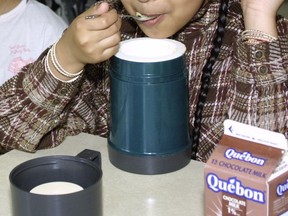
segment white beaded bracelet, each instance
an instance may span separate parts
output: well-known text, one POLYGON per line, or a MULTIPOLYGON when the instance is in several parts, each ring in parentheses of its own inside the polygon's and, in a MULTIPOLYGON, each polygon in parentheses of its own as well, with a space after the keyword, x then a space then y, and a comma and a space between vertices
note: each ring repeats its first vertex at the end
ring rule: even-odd
POLYGON ((242 32, 242 40, 249 43, 253 43, 254 44, 258 42, 258 43, 263 42, 272 42, 278 39, 277 38, 277 37, 272 36, 266 33, 259 30, 253 30, 249 29, 242 32))
POLYGON ((77 76, 71 79, 67 80, 63 80, 59 78, 56 76, 55 75, 52 71, 49 65, 49 56, 51 56, 51 54, 48 54, 51 53, 49 49, 49 51, 47 55, 45 58, 44 63, 45 71, 49 72, 53 77, 59 81, 63 82, 68 83, 72 82, 79 78, 79 76, 77 76))
POLYGON ((54 43, 52 47, 49 51, 50 52, 51 50, 51 53, 50 54, 52 63, 56 70, 61 74, 66 77, 73 78, 79 76, 81 73, 82 75, 83 69, 78 72, 74 74, 70 73, 64 69, 63 68, 59 63, 56 55, 56 47, 57 43, 58 42, 54 43))

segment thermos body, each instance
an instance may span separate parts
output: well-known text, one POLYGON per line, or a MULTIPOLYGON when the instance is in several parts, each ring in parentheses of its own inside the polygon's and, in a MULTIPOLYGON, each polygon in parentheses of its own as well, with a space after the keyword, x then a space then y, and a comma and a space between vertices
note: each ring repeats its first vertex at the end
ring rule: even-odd
POLYGON ((184 61, 184 54, 174 59, 158 62, 133 62, 114 57, 111 60, 110 78, 111 94, 111 122, 110 135, 108 140, 109 146, 109 156, 110 160, 116 167, 130 172, 144 174, 157 174, 169 172, 179 169, 186 165, 190 160, 190 143, 188 125, 188 91, 187 72, 184 61))

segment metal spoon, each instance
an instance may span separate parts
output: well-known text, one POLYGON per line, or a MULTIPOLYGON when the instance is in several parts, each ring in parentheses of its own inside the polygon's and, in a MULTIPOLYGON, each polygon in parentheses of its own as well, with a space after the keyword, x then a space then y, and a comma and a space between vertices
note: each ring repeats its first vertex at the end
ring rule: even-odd
MULTIPOLYGON (((142 15, 140 16, 136 15, 138 16, 126 15, 121 15, 122 18, 133 18, 134 20, 141 21, 146 21, 151 20, 156 18, 156 16, 148 16, 142 15)), ((85 19, 94 19, 98 17, 100 15, 88 15, 90 16, 86 16, 85 19)))
POLYGON ((151 20, 156 18, 156 16, 147 16, 140 14, 142 15, 131 16, 133 15, 121 15, 122 18, 133 18, 134 20, 141 21, 146 21, 151 20))

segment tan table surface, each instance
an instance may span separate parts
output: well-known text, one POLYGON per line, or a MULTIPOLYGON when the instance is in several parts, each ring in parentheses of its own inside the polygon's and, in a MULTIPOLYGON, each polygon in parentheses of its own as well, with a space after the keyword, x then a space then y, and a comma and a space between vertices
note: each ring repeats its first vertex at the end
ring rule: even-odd
POLYGON ((35 153, 28 153, 15 150, 0 156, 0 216, 12 216, 11 207, 9 181, 9 173, 15 166, 27 160, 37 157, 49 155, 76 155, 84 149, 90 149, 100 151, 102 156, 103 182, 103 202, 104 216, 204 216, 204 164, 196 161, 192 161, 185 167, 180 170, 168 174, 152 175, 141 175, 129 173, 116 168, 109 162, 107 147, 107 140, 100 137, 82 133, 82 134, 73 137, 69 137, 59 146, 55 148, 44 150, 40 150, 35 153))

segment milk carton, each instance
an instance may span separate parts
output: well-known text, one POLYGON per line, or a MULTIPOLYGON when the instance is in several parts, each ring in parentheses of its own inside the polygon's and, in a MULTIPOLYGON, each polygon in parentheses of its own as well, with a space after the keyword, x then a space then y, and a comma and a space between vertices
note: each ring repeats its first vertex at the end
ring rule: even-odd
POLYGON ((224 121, 225 130, 222 139, 205 165, 205 216, 211 216, 284 216, 288 216, 288 162, 287 141, 284 135, 229 120, 224 121))

